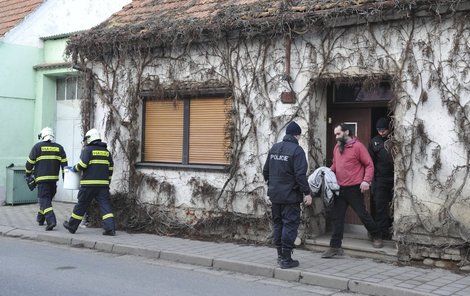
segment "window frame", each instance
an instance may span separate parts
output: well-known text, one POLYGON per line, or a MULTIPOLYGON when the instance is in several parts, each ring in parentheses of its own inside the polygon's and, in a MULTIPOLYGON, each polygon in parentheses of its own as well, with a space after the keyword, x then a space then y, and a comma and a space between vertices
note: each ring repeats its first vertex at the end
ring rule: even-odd
POLYGON ((145 150, 146 106, 146 102, 157 100, 154 92, 145 92, 141 94, 142 103, 142 118, 141 149, 141 161, 136 164, 136 167, 141 168, 153 168, 176 169, 176 170, 183 169, 195 170, 212 171, 228 172, 232 165, 230 159, 228 164, 189 164, 189 147, 190 112, 190 101, 208 97, 219 98, 222 100, 226 100, 232 97, 232 92, 226 88, 219 88, 211 91, 205 90, 206 91, 186 92, 182 91, 178 92, 172 91, 165 92, 160 97, 166 100, 178 100, 183 101, 183 145, 181 162, 177 163, 159 162, 148 161, 144 160, 145 150))
POLYGON ((80 75, 66 75, 64 76, 58 77, 55 81, 55 97, 56 101, 70 101, 81 100, 83 96, 80 96, 80 80, 84 81, 84 77, 80 75), (75 89, 74 99, 69 99, 67 98, 68 94, 68 86, 70 82, 70 80, 72 80, 73 86, 75 89), (63 99, 58 100, 59 89, 58 91, 59 85, 59 83, 62 83, 62 81, 64 86, 63 99))
POLYGON ((393 88, 392 79, 389 77, 382 77, 381 79, 377 79, 377 83, 384 83, 390 85, 390 95, 391 95, 388 99, 380 100, 354 101, 348 101, 338 102, 336 99, 336 86, 343 85, 352 84, 363 85, 367 78, 368 77, 359 77, 353 82, 349 82, 343 78, 332 79, 328 81, 327 88, 327 93, 329 105, 348 107, 352 108, 375 107, 381 107, 386 105, 395 98, 395 94, 393 88))

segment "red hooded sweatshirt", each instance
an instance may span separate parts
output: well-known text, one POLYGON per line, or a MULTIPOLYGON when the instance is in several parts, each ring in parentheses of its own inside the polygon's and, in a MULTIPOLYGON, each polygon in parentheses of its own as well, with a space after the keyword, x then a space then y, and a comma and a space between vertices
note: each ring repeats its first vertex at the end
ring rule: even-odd
POLYGON ((355 138, 354 138, 345 144, 344 152, 341 155, 338 143, 335 147, 333 153, 333 164, 331 169, 336 175, 339 186, 347 186, 358 185, 365 181, 371 183, 374 173, 374 169, 373 162, 365 146, 355 138))

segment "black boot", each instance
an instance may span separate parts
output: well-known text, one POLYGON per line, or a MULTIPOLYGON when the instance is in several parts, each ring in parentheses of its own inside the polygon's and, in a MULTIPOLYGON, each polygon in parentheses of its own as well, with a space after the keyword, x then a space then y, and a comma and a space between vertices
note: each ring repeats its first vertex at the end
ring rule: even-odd
POLYGON ((38 212, 36 220, 37 221, 39 226, 43 226, 45 222, 45 216, 42 214, 38 212))
POLYGON ((74 234, 76 231, 76 229, 74 229, 70 226, 69 221, 64 221, 63 225, 65 229, 66 228, 70 233, 74 234))
POLYGON ((53 229, 56 225, 56 223, 50 223, 52 224, 48 224, 45 229, 46 231, 50 231, 53 230, 53 229))
POLYGON ((113 229, 109 230, 105 230, 102 234, 108 236, 115 236, 115 230, 113 229))
POLYGON ((285 269, 297 267, 299 266, 299 262, 298 260, 294 260, 291 258, 292 250, 287 249, 283 249, 282 256, 283 257, 281 261, 280 266, 283 269, 285 269))
POLYGON ((277 255, 278 255, 277 259, 277 263, 280 264, 282 260, 282 247, 277 247, 277 255))

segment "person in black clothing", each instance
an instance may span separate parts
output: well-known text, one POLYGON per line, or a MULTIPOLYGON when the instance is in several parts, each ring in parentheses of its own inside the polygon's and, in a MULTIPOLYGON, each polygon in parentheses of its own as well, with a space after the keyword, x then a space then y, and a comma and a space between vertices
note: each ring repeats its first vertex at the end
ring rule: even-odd
POLYGON ((277 249, 278 259, 278 263, 282 269, 296 267, 299 265, 299 261, 291 259, 291 256, 300 222, 300 204, 303 200, 306 206, 311 205, 312 201, 306 175, 308 166, 304 150, 300 146, 298 142, 301 132, 300 126, 294 122, 290 122, 286 129, 286 134, 282 142, 276 143, 269 151, 263 171, 264 180, 268 183, 268 195, 272 204, 273 234, 273 241, 277 249))
POLYGON ((64 221, 63 226, 71 233, 75 233, 85 213, 93 198, 97 199, 102 217, 102 225, 104 229, 103 235, 115 236, 115 226, 114 217, 109 199, 109 186, 113 170, 113 162, 111 154, 107 149, 107 144, 102 142, 99 133, 96 129, 92 129, 86 133, 84 138, 85 146, 82 150, 78 164, 72 167, 66 168, 76 172, 82 171, 80 185, 80 189, 78 195, 78 202, 75 206, 69 221, 64 221))
POLYGON ((36 183, 38 188, 38 194, 39 210, 36 219, 39 225, 43 226, 45 221, 47 223, 46 230, 50 232, 56 225, 56 219, 52 205, 52 200, 56 193, 57 188, 56 183, 59 179, 59 169, 62 168, 62 172, 67 163, 66 154, 62 146, 54 142, 55 138, 52 128, 44 127, 38 136, 39 142, 33 146, 25 166, 25 177, 29 187, 34 188, 34 183, 36 183))
POLYGON ((393 222, 390 213, 391 202, 393 198, 394 172, 394 166, 392 157, 389 149, 391 143, 389 139, 390 131, 390 121, 385 118, 380 118, 376 124, 378 135, 371 139, 369 146, 369 152, 374 163, 374 179, 372 185, 372 190, 375 203, 376 217, 376 221, 382 232, 382 238, 387 240, 391 239, 391 234, 390 230, 393 222))

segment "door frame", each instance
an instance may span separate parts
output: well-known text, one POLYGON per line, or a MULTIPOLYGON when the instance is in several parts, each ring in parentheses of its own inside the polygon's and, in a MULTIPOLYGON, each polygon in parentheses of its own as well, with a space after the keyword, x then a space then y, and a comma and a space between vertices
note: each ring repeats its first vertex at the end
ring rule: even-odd
MULTIPOLYGON (((371 122, 375 119, 372 117, 373 109, 384 108, 389 108, 389 100, 378 101, 358 102, 343 102, 339 103, 334 100, 335 93, 334 89, 334 80, 327 86, 327 120, 325 134, 326 132, 326 145, 327 149, 326 156, 326 165, 331 167, 333 154, 333 149, 330 149, 335 141, 331 126, 332 122, 332 112, 336 109, 348 109, 352 110, 357 109, 369 109, 370 114, 370 128, 372 132, 375 122, 371 122)), ((350 229, 359 230, 357 229, 363 230, 362 224, 358 224, 357 221, 361 222, 349 206, 345 218, 345 230, 350 229)), ((366 207, 371 215, 371 211, 373 203, 371 194, 369 192, 368 195, 366 207)), ((361 139, 361 142, 367 147, 371 138, 376 134, 371 134, 369 139, 361 139)))

